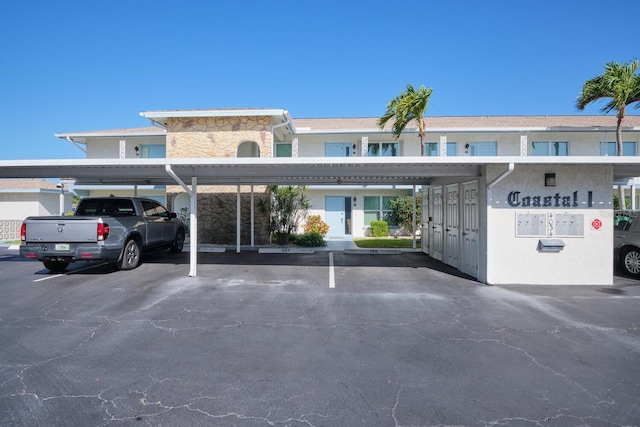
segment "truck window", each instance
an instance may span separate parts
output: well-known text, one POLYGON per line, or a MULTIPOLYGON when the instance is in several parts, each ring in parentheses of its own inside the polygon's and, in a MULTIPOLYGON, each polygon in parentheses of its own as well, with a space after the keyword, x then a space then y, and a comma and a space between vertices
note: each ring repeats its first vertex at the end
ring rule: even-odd
POLYGON ((163 206, 156 202, 152 201, 142 201, 143 211, 144 209, 143 215, 146 216, 165 217, 165 218, 169 216, 168 212, 163 206))

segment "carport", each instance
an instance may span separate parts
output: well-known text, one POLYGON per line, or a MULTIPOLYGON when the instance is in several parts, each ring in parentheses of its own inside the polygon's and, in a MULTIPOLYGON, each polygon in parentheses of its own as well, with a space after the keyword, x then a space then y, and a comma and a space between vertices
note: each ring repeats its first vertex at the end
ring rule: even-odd
MULTIPOLYGON (((189 276, 197 276, 197 207, 198 185, 238 185, 238 211, 240 204, 240 186, 269 185, 400 185, 429 186, 434 179, 454 179, 467 180, 485 177, 488 166, 505 172, 498 177, 484 180, 485 184, 480 188, 488 212, 492 204, 491 187, 520 166, 542 166, 558 170, 567 165, 611 167, 614 181, 640 175, 640 158, 636 157, 522 157, 398 157, 296 158, 231 158, 191 159, 96 159, 0 161, 0 178, 52 178, 73 179, 80 185, 180 185, 190 196, 192 238, 190 242, 190 267, 189 276)), ((486 225, 483 234, 488 232, 486 225)))

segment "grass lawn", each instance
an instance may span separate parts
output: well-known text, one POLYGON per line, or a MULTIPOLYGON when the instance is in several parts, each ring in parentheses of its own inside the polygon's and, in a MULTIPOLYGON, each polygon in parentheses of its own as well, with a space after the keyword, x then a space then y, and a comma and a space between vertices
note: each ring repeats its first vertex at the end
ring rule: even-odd
MULTIPOLYGON (((358 238, 354 239, 354 243, 361 248, 412 248, 413 242, 412 238, 398 238, 390 237, 388 238, 358 238)), ((421 245, 420 239, 416 239, 416 247, 420 249, 421 245)))
POLYGON ((4 241, 5 244, 12 245, 18 245, 22 242, 19 240, 11 240, 9 241, 4 241))

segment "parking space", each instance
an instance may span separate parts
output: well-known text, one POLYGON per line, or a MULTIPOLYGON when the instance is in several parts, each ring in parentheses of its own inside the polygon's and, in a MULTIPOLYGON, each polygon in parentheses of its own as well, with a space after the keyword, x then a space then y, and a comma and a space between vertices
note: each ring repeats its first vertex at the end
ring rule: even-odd
POLYGON ((19 259, 16 254, 0 248, 0 343, 0 425, 170 425, 319 426, 372 425, 637 425, 640 418, 640 281, 618 276, 613 287, 583 286, 485 286, 420 253, 380 256, 327 252, 307 254, 200 253, 197 277, 188 278, 188 254, 145 256, 139 269, 118 272, 112 266, 80 264, 64 275, 49 274, 39 263, 19 259))

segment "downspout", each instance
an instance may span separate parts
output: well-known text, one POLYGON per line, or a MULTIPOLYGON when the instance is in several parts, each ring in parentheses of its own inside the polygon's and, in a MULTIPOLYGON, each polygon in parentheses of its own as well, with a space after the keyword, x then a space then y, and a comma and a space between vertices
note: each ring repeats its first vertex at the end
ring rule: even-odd
POLYGON ((190 223, 189 221, 190 229, 190 268, 189 277, 193 277, 196 276, 197 262, 197 245, 198 247, 197 235, 197 177, 192 177, 192 188, 190 189, 175 173, 172 169, 170 164, 166 164, 165 167, 166 172, 181 186, 190 197, 190 223))
POLYGON ((86 148, 82 148, 78 143, 74 141, 69 137, 68 136, 64 138, 74 146, 80 150, 86 155, 86 148))
POLYGON ((274 158, 275 156, 275 144, 274 129, 289 125, 290 121, 283 113, 283 117, 285 118, 285 122, 280 124, 275 125, 271 127, 271 139, 272 137, 271 146, 271 157, 274 158))
MULTIPOLYGON (((514 171, 514 164, 512 161, 508 166, 507 170, 502 173, 487 184, 487 249, 486 253, 489 253, 489 247, 488 238, 492 235, 491 230, 492 219, 491 217, 492 201, 493 203, 492 191, 493 187, 509 175, 514 171)), ((488 259, 485 260, 486 264, 486 275, 485 279, 486 283, 491 285, 492 283, 490 279, 490 271, 488 259)))

